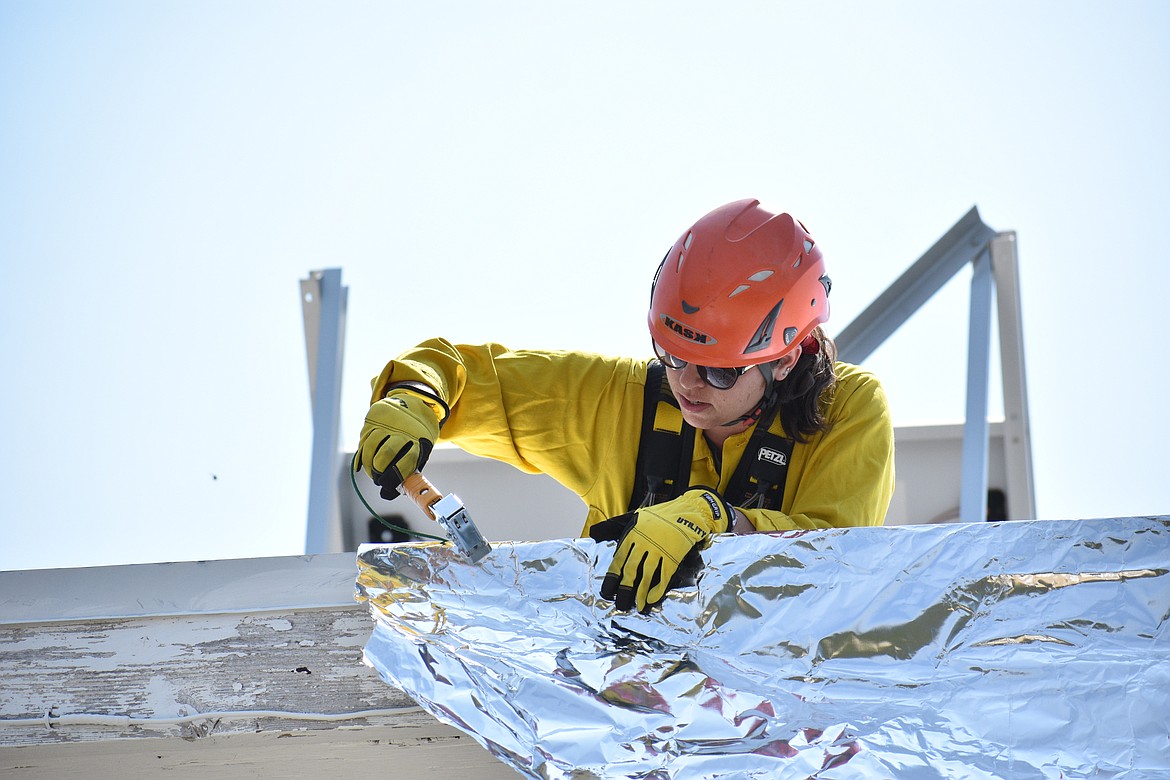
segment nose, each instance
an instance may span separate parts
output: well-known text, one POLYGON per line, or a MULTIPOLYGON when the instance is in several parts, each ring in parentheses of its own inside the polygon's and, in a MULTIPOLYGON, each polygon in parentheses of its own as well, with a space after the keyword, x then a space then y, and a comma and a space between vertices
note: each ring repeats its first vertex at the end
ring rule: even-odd
POLYGON ((699 375, 697 370, 693 364, 689 363, 681 370, 679 377, 679 386, 687 390, 703 388, 706 384, 699 375))

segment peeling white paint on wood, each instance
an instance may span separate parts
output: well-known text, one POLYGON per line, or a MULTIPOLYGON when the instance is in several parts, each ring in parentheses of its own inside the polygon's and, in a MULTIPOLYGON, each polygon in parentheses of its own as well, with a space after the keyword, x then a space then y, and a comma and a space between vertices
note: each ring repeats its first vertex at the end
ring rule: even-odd
MULTIPOLYGON (((361 648, 371 628, 363 606, 352 607, 297 611, 279 614, 114 619, 3 627, 0 631, 0 716, 4 719, 91 714, 162 720, 181 718, 204 712, 269 711, 341 714, 348 712, 413 706, 411 699, 383 682, 361 660, 361 648)), ((107 738, 110 729, 79 726, 52 730, 0 727, 0 739, 5 745, 107 738)), ((223 721, 213 732, 258 731, 265 727, 246 721, 223 721)), ((134 726, 118 737, 165 734, 175 730, 167 727, 134 726)), ((305 721, 296 728, 334 727, 305 721)))
POLYGON ((69 570, 0 573, 0 777, 30 778, 147 776, 166 769, 168 777, 319 777, 338 770, 330 761, 345 760, 345 771, 425 771, 430 778, 513 777, 517 775, 463 733, 438 723, 362 662, 362 650, 373 626, 365 605, 352 600, 355 561, 348 555, 69 570))

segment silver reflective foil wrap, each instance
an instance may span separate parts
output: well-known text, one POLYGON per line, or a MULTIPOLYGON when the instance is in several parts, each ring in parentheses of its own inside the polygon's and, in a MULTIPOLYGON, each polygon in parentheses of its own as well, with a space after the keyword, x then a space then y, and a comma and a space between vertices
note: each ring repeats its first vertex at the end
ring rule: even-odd
POLYGON ((552 778, 1170 778, 1170 517, 832 530, 718 538, 704 554, 706 566, 695 586, 675 592, 651 615, 619 613, 596 595, 614 546, 582 540, 498 544, 480 564, 471 564, 447 544, 364 546, 359 552, 358 597, 368 601, 375 623, 364 657, 387 682, 409 693, 439 719, 463 730, 524 776, 552 778))

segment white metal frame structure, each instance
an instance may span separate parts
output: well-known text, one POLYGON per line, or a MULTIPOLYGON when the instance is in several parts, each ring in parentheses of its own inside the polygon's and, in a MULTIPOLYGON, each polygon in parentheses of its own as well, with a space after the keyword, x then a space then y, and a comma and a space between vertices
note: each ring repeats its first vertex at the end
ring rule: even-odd
POLYGON ((964 427, 960 507, 961 522, 981 522, 987 517, 989 441, 988 401, 990 380, 992 298, 997 300, 1005 418, 1004 447, 1008 519, 1032 519, 1036 516, 1032 468, 1016 240, 1015 232, 996 232, 984 223, 975 206, 835 338, 842 361, 861 363, 967 264, 973 267, 970 297, 966 414, 964 427))
POLYGON ((335 537, 340 530, 338 493, 336 480, 339 445, 341 390, 348 289, 341 284, 341 268, 311 271, 307 278, 300 281, 309 375, 313 428, 309 500, 305 547, 307 555, 340 550, 335 537))

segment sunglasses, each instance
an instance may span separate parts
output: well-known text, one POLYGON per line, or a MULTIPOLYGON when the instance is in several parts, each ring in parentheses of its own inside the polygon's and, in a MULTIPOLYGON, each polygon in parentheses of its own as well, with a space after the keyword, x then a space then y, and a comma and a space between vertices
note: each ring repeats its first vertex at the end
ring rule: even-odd
MULTIPOLYGON (((727 390, 734 386, 740 377, 752 368, 752 366, 734 368, 701 366, 696 364, 695 368, 701 380, 712 387, 719 390, 727 390)), ((686 367, 688 363, 666 352, 657 342, 653 342, 654 351, 659 360, 668 368, 675 370, 680 370, 686 367)))

